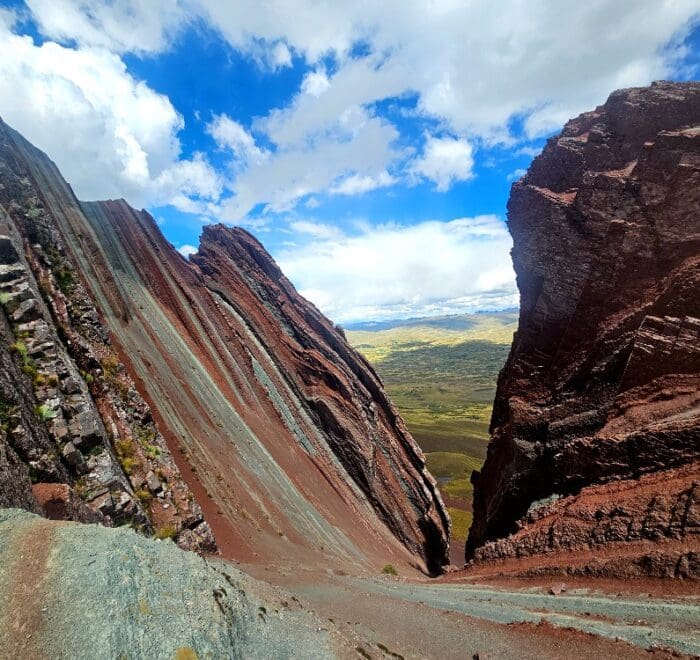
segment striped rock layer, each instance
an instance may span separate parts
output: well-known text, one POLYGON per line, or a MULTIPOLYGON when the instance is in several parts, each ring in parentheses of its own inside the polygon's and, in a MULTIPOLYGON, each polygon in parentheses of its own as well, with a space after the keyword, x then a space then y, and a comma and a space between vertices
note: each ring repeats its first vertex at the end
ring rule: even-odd
POLYGON ((615 91, 604 105, 569 122, 559 136, 552 138, 524 177, 513 186, 508 208, 509 226, 514 241, 513 260, 521 296, 520 325, 508 360, 500 376, 491 427, 492 438, 483 470, 475 476, 475 518, 467 544, 467 558, 482 562, 527 558, 531 571, 546 566, 592 573, 700 576, 700 191, 700 83, 656 83, 650 87, 615 91))
MULTIPOLYGON (((103 446, 130 512, 145 528, 178 533, 185 528, 197 531, 190 511, 202 511, 223 555, 246 561, 364 566, 403 560, 436 572, 447 560, 449 520, 422 455, 368 363, 348 345, 342 332, 296 291, 258 241, 242 229, 206 226, 198 252, 188 262, 166 241, 150 214, 133 210, 123 201, 80 203, 49 158, 4 124, 0 126, 0 202, 5 223, 47 326, 54 328, 53 343, 66 353, 67 367, 91 410, 95 408, 103 446), (75 345, 86 346, 95 359, 77 362, 75 345)), ((56 474, 39 480, 68 483, 73 491, 82 476, 95 474, 87 443, 67 450, 79 469, 66 463, 64 438, 56 439, 51 419, 24 425, 42 427, 41 441, 58 456, 56 474)), ((20 463, 30 464, 28 452, 21 456, 6 442, 20 463)), ((6 504, 33 508, 19 496, 6 504)), ((25 381, 28 400, 37 395, 25 381)), ((94 509, 91 490, 83 499, 94 509)), ((17 328, 7 327, 9 339, 17 328)))

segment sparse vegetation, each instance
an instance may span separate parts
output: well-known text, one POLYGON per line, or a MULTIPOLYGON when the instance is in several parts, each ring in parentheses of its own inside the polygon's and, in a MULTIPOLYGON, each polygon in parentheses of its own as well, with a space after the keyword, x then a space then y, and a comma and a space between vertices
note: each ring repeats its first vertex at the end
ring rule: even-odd
POLYGON ((164 540, 167 539, 172 539, 176 536, 177 532, 176 528, 172 525, 165 525, 165 526, 157 530, 155 536, 158 539, 164 540))
POLYGON ((10 347, 10 351, 19 355, 22 360, 28 359, 28 350, 25 344, 21 340, 13 343, 10 347))
POLYGON ((149 490, 142 488, 135 491, 135 495, 142 504, 147 505, 151 501, 153 496, 149 490))
POLYGON ((472 522, 472 513, 469 511, 452 507, 448 507, 448 511, 452 522, 452 539, 456 541, 465 541, 472 522))
POLYGON ((387 564, 382 568, 381 572, 382 574, 394 576, 398 576, 398 573, 395 567, 391 564, 387 564))
POLYGON ((105 379, 109 381, 116 379, 119 372, 119 363, 117 359, 111 356, 107 356, 101 360, 101 365, 105 379))
POLYGON ((116 455, 126 475, 130 477, 141 464, 135 457, 135 452, 136 448, 134 442, 129 438, 124 438, 122 439, 118 439, 114 444, 116 455))
POLYGON ((52 419, 56 416, 56 412, 49 407, 49 406, 45 404, 41 404, 35 408, 36 415, 43 421, 48 421, 52 419))
POLYGON ((75 491, 81 498, 85 498, 87 494, 88 490, 88 482, 85 476, 79 478, 76 482, 74 486, 75 491))
POLYGON ((43 380, 43 376, 40 376, 32 358, 29 356, 27 346, 21 341, 15 341, 10 347, 11 352, 19 356, 21 363, 21 371, 30 377, 35 387, 38 387, 44 384, 43 380))
POLYGON ((17 412, 17 406, 6 400, 0 396, 0 428, 4 431, 9 430, 10 422, 12 418, 17 412))

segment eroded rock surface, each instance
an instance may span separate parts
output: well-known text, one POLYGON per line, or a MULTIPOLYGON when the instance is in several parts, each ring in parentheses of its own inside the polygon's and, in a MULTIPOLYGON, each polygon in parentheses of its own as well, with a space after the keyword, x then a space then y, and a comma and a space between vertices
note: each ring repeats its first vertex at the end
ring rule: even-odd
POLYGON ((614 92, 604 105, 569 122, 559 136, 550 140, 524 178, 514 184, 508 208, 509 227, 514 239, 513 260, 521 296, 520 325, 508 360, 500 376, 491 429, 492 439, 483 471, 475 476, 475 512, 466 555, 479 561, 541 555, 565 550, 605 554, 611 573, 641 572, 656 575, 699 576, 700 529, 697 518, 697 462, 700 457, 700 83, 656 83, 650 87, 614 92), (550 499, 542 513, 527 512, 535 502, 550 499))
POLYGON ((302 656, 312 658, 355 657, 354 645, 327 621, 323 622, 301 608, 297 601, 246 576, 222 561, 208 561, 192 553, 184 553, 169 541, 159 542, 138 536, 130 530, 49 521, 20 510, 0 509, 0 589, 4 597, 0 613, 0 650, 5 658, 116 658, 128 653, 131 658, 288 658, 302 656))
POLYGON ((437 572, 447 561, 449 522, 434 481, 425 468, 425 459, 387 398, 375 372, 346 342, 341 332, 295 291, 262 246, 244 230, 206 227, 198 255, 188 262, 164 239, 152 217, 119 201, 80 203, 52 162, 10 128, 0 123, 0 235, 1 272, 3 348, 15 364, 7 379, 7 392, 17 390, 25 399, 6 401, 12 417, 0 436, 0 469, 18 475, 22 493, 0 491, 7 503, 35 509, 40 506, 27 483, 66 483, 72 490, 64 495, 68 504, 75 492, 109 524, 130 523, 148 533, 175 537, 182 547, 206 550, 214 547, 210 526, 226 556, 259 562, 282 557, 292 565, 296 562, 383 566, 388 561, 405 561, 437 572))

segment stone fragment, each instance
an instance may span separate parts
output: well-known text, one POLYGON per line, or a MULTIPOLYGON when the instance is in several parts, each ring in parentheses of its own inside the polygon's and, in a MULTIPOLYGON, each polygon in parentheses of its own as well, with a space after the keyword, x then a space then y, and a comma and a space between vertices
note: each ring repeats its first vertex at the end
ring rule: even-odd
POLYGON ((11 317, 14 323, 26 322, 34 320, 40 317, 41 311, 39 305, 35 299, 30 299, 22 302, 12 314, 11 317))
POLYGON ((162 489, 162 485, 160 481, 153 471, 149 471, 146 476, 146 483, 149 490, 154 494, 161 493, 162 489))

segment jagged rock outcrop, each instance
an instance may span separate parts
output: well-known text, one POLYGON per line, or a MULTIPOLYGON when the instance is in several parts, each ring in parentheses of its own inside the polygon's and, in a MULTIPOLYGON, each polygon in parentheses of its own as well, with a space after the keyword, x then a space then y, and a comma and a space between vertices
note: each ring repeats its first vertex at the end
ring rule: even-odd
POLYGON ((569 122, 513 187, 508 207, 509 227, 514 239, 513 260, 521 296, 520 325, 508 360, 500 376, 491 427, 492 437, 483 471, 475 474, 475 512, 466 555, 478 561, 547 555, 545 564, 565 567, 572 559, 555 553, 580 553, 577 570, 601 573, 700 576, 700 513, 698 506, 700 443, 700 83, 656 83, 650 87, 614 92, 604 105, 569 122), (605 559, 603 568, 593 560, 595 554, 605 559))
POLYGON ((221 560, 208 561, 192 553, 185 553, 173 545, 139 537, 130 530, 49 521, 17 509, 0 509, 0 589, 4 597, 0 613, 0 649, 4 658, 115 658, 120 657, 192 659, 199 658, 288 658, 302 656, 310 658, 356 657, 355 644, 328 621, 319 619, 301 608, 297 599, 253 580, 221 560))
MULTIPOLYGON (((394 557, 438 571, 447 561, 449 521, 422 455, 368 363, 347 344, 341 332, 296 292, 261 245, 245 231, 218 226, 205 228, 198 254, 188 262, 165 240, 152 217, 120 201, 79 203, 53 163, 3 123, 0 127, 0 203, 5 211, 6 234, 17 252, 3 285, 11 298, 5 302, 8 340, 24 332, 32 366, 47 380, 21 379, 30 399, 20 409, 46 418, 28 421, 24 428, 46 427, 39 441, 26 442, 39 457, 14 452, 34 472, 42 459, 60 473, 30 477, 36 482, 66 482, 110 523, 130 520, 146 530, 174 533, 183 547, 206 545, 207 532, 198 503, 225 556, 260 562, 281 558, 288 563, 382 565, 394 557), (104 507, 95 493, 108 497, 104 507)), ((28 495, 30 502, 9 501, 29 508, 40 505, 28 495)), ((22 350, 13 357, 21 370, 22 350)))
POLYGON ((151 412, 120 363, 117 352, 69 253, 53 216, 47 209, 46 199, 57 199, 64 181, 39 183, 32 175, 32 158, 37 152, 4 124, 0 124, 0 304, 0 355, 4 368, 0 375, 0 453, 8 457, 0 465, 14 466, 15 476, 9 475, 0 481, 0 503, 43 512, 46 516, 112 525, 128 524, 149 534, 175 537, 181 546, 206 552, 217 549, 212 533, 152 419, 151 412))

